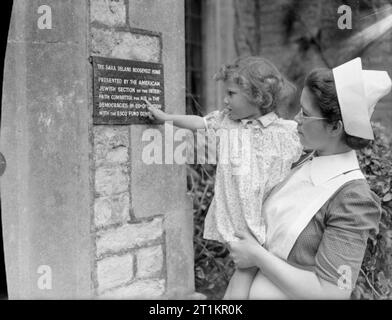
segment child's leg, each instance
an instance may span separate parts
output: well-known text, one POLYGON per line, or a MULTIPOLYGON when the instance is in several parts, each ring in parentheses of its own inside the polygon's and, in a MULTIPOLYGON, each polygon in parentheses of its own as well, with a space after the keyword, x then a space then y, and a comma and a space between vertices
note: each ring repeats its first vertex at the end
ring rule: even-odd
POLYGON ((249 295, 250 288, 258 269, 257 267, 250 267, 252 268, 240 269, 236 269, 231 279, 224 295, 223 300, 243 300, 248 299, 249 295))

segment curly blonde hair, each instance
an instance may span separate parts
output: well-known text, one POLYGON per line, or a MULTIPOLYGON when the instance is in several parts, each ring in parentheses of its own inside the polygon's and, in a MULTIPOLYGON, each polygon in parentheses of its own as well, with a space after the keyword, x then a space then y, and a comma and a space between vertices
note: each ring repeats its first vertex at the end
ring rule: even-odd
POLYGON ((296 93, 296 87, 283 76, 278 70, 273 63, 263 57, 255 56, 249 56, 236 58, 232 63, 223 65, 215 75, 213 79, 218 80, 227 81, 231 80, 239 86, 250 101, 256 104, 259 108, 263 115, 272 111, 276 111, 276 107, 281 104, 289 106, 296 93))

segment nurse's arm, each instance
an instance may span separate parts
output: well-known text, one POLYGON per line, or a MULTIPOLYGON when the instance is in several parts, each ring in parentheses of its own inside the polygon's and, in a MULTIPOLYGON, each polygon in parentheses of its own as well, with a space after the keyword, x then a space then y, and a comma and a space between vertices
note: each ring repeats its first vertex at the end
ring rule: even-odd
POLYGON ((264 275, 292 299, 349 299, 352 291, 339 288, 339 287, 317 276, 314 272, 301 269, 293 266, 269 252, 261 246, 253 247, 252 259, 256 266, 259 267, 264 275))

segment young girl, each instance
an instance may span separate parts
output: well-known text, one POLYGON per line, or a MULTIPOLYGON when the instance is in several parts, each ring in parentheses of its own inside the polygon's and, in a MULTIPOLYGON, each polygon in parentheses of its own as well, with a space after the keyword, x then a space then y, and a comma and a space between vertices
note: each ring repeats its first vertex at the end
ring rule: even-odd
MULTIPOLYGON (((223 80, 225 88, 224 109, 215 111, 204 117, 189 115, 171 115, 155 108, 146 100, 147 106, 153 117, 160 121, 172 121, 175 126, 193 130, 206 129, 211 133, 220 131, 220 146, 216 173, 215 194, 205 219, 204 238, 218 241, 225 243, 238 240, 235 235, 237 232, 250 231, 262 245, 265 240, 265 228, 260 214, 263 201, 274 186, 285 178, 294 162, 300 157, 302 150, 297 133, 295 121, 282 119, 279 115, 286 114, 296 88, 286 80, 272 63, 261 57, 238 58, 231 64, 223 66, 215 76, 215 80, 223 80), (229 161, 223 161, 223 155, 229 153, 229 161), (236 153, 238 149, 242 150, 241 157, 236 153), (222 142, 228 142, 223 147, 222 142), (224 131, 231 133, 225 135, 224 131)), ((250 286, 256 272, 256 268, 242 269, 237 268, 226 292, 225 299, 247 299, 250 286)))

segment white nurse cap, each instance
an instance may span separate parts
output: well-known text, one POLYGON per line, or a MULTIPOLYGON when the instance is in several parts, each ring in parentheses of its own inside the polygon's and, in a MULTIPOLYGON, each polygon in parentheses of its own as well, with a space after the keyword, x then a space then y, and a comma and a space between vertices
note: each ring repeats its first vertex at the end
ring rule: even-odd
POLYGON ((378 101, 390 92, 392 84, 391 80, 386 71, 364 70, 362 68, 361 58, 356 58, 337 67, 332 70, 334 78, 345 131, 349 135, 366 139, 373 140, 374 136, 370 121, 371 116, 378 101))

